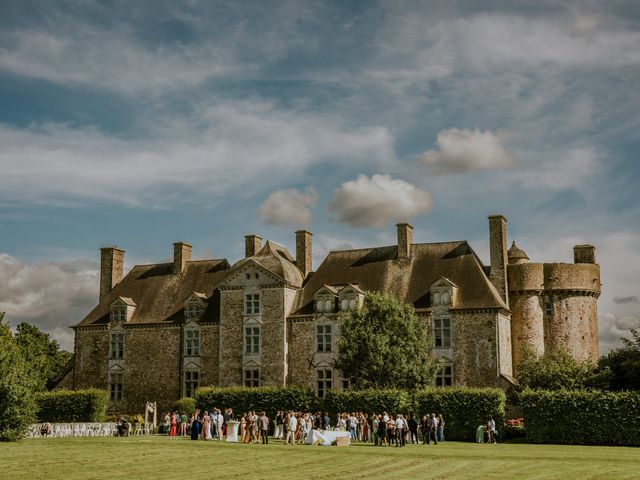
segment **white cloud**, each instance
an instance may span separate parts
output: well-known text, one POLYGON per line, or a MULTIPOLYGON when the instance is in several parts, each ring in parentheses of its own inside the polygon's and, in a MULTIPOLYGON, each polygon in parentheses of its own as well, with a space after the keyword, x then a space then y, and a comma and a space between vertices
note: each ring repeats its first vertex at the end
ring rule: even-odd
POLYGON ((601 355, 606 355, 610 350, 621 346, 621 338, 631 338, 630 329, 640 329, 640 315, 625 315, 621 316, 611 313, 607 313, 599 317, 599 325, 600 351, 601 355))
POLYGON ((263 203, 259 207, 257 213, 262 222, 266 224, 279 225, 295 225, 300 226, 309 225, 312 220, 312 214, 309 208, 314 206, 317 200, 317 193, 314 187, 309 187, 302 191, 295 189, 281 189, 271 193, 263 203))
POLYGON ((98 264, 88 260, 74 260, 33 264, 25 264, 5 253, 0 253, 0 311, 6 311, 6 320, 15 325, 21 322, 28 322, 49 333, 58 340, 62 347, 69 350, 73 350, 73 334, 69 327, 79 322, 98 301, 98 264))
POLYGON ((422 162, 429 167, 436 173, 459 173, 480 170, 487 170, 510 167, 514 162, 513 155, 504 148, 504 134, 488 130, 482 131, 477 128, 473 130, 452 128, 438 132, 437 138, 438 150, 427 150, 421 157, 422 162))
POLYGON ((25 203, 65 204, 94 200, 149 207, 166 207, 180 203, 205 203, 216 199, 232 190, 255 185, 258 180, 262 188, 279 185, 303 173, 305 168, 319 163, 342 162, 387 162, 394 159, 392 138, 385 128, 368 127, 351 130, 338 119, 292 111, 283 111, 263 102, 236 102, 228 101, 202 108, 188 118, 160 118, 144 138, 122 138, 108 135, 92 128, 74 128, 60 124, 35 125, 22 129, 0 124, 0 168, 0 200, 25 203))
POLYGON ((329 211, 335 213, 339 222, 348 224, 353 227, 381 227, 391 220, 398 221, 405 221, 430 209, 432 205, 432 198, 429 193, 405 181, 392 178, 388 175, 374 175, 370 178, 365 175, 359 175, 357 179, 343 183, 335 192, 335 199, 329 204, 329 211))

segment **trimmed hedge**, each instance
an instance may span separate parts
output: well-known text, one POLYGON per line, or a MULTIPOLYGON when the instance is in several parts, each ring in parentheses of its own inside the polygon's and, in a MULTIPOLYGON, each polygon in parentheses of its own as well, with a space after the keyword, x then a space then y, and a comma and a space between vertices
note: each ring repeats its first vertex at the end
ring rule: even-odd
POLYGON ((178 400, 177 400, 174 406, 174 410, 180 414, 191 415, 195 411, 196 407, 195 399, 190 397, 184 397, 178 400))
POLYGON ((376 413, 381 414, 385 411, 389 413, 406 412, 410 409, 410 399, 407 391, 392 389, 385 390, 362 390, 358 391, 352 390, 341 391, 335 390, 328 390, 323 402, 323 409, 333 415, 339 412, 364 412, 370 414, 376 413))
POLYGON ((93 389, 87 390, 60 390, 35 394, 35 398, 38 408, 37 415, 39 422, 101 422, 105 420, 108 403, 107 392, 103 390, 93 389))
POLYGON ((452 440, 473 441, 477 427, 481 424, 485 424, 490 416, 494 419, 497 426, 502 425, 502 420, 504 416, 506 396, 503 390, 494 388, 451 387, 453 388, 432 388, 416 392, 413 403, 416 412, 422 415, 429 413, 442 414, 445 422, 445 438, 452 440))
POLYGON ((292 387, 258 387, 254 388, 242 387, 227 387, 223 388, 213 387, 204 387, 196 390, 194 397, 196 407, 203 411, 216 407, 221 409, 231 407, 236 415, 252 410, 260 412, 265 411, 270 418, 275 418, 278 410, 315 411, 318 407, 318 403, 313 391, 304 388, 292 387))
POLYGON ((534 443, 587 444, 640 446, 640 392, 606 392, 586 390, 560 390, 556 391, 526 390, 520 395, 528 441, 534 443))

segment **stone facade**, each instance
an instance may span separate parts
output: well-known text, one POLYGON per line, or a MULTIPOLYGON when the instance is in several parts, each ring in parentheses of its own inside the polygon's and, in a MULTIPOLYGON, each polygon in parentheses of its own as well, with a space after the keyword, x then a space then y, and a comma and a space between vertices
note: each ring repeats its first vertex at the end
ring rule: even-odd
POLYGON ((489 217, 491 266, 484 266, 467 242, 413 243, 413 228, 407 224, 397 224, 397 245, 330 252, 316 271, 312 271, 312 233, 302 230, 295 233, 295 257, 284 247, 251 234, 245 237, 245 257, 232 265, 223 259, 191 261, 191 245, 180 241, 173 245, 174 261, 167 264, 137 265, 123 278, 124 252, 116 247, 101 249, 100 302, 75 329, 76 340, 73 372, 63 380, 74 388, 98 387, 109 390, 112 411, 140 412, 147 401, 157 401, 162 410, 169 409, 178 398, 192 393, 197 386, 268 385, 295 385, 313 388, 321 396, 328 389, 349 388, 349 381, 333 368, 343 316, 362 306, 366 290, 390 293, 413 305, 434 340, 433 356, 443 364, 438 376, 438 385, 500 386, 512 381, 524 345, 539 354, 562 348, 580 360, 597 358, 597 298, 600 292, 599 271, 592 245, 574 247, 575 264, 530 264, 525 253, 514 245, 506 252, 506 219, 500 215, 489 217))

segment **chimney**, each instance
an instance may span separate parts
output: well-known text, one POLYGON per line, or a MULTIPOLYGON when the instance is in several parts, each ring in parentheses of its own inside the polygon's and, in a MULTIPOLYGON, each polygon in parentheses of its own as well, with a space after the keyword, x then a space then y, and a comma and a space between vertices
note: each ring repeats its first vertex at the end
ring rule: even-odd
POLYGON ((507 251, 506 227, 507 219, 501 215, 493 215, 488 217, 489 221, 490 264, 490 279, 498 291, 501 297, 505 302, 508 307, 509 304, 506 269, 508 260, 507 251))
POLYGON ((116 284, 120 282, 123 276, 124 255, 125 251, 113 246, 113 247, 100 248, 101 257, 100 270, 100 289, 99 298, 100 302, 106 298, 116 284))
POLYGON ((410 224, 406 223, 400 223, 396 225, 397 229, 397 259, 402 260, 409 259, 411 255, 411 246, 413 242, 413 228, 410 224))
POLYGON ((251 257, 257 253, 261 248, 262 238, 254 234, 249 235, 245 236, 245 258, 251 257))
POLYGON ((296 264, 301 271, 304 279, 312 270, 312 233, 306 230, 299 230, 295 232, 296 238, 296 264))
POLYGON ((182 273, 185 270, 187 262, 191 261, 191 256, 192 246, 185 242, 177 242, 173 244, 174 252, 173 273, 176 274, 182 273))
POLYGON ((582 263, 595 264, 595 247, 592 245, 577 245, 573 247, 574 253, 574 264, 582 263))

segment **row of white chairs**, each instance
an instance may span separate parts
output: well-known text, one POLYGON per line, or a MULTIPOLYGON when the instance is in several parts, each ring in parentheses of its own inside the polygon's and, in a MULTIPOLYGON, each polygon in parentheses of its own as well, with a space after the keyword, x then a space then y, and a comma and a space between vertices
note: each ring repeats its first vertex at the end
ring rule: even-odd
POLYGON ((48 437, 55 438, 82 437, 97 437, 112 436, 117 433, 116 423, 109 422, 107 423, 49 423, 51 433, 43 435, 43 427, 47 424, 41 423, 31 425, 28 430, 27 437, 32 438, 48 437))

